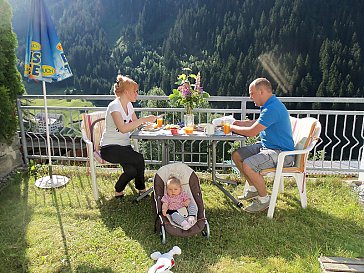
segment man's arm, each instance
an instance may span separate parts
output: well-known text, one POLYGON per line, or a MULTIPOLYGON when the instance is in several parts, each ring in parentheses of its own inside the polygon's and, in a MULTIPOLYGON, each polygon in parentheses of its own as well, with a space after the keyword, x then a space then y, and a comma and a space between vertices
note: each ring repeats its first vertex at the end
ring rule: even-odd
POLYGON ((248 127, 252 126, 255 122, 257 120, 250 120, 246 119, 248 120, 236 120, 231 124, 235 125, 248 127))
MULTIPOLYGON (((257 135, 262 131, 266 129, 267 128, 258 122, 256 120, 252 125, 248 126, 242 125, 235 125, 235 122, 234 124, 230 126, 231 131, 235 133, 249 137, 253 137, 257 135)), ((247 122, 246 124, 248 124, 247 122)))

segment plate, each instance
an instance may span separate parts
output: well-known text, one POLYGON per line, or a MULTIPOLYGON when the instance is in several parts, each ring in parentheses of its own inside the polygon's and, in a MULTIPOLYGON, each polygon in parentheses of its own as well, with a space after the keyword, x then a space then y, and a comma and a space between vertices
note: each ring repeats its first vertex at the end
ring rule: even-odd
POLYGON ((155 132, 161 130, 161 128, 152 128, 144 127, 140 130, 150 132, 155 132))
POLYGON ((217 136, 221 136, 225 135, 223 131, 219 130, 220 131, 215 131, 214 135, 217 136))
POLYGON ((206 123, 201 123, 197 125, 196 126, 194 130, 202 132, 204 132, 205 129, 208 124, 206 123))

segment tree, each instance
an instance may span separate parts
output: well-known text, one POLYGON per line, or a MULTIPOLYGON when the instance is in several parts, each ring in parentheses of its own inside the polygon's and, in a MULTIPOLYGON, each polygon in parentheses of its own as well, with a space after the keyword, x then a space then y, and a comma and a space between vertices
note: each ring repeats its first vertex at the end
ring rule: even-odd
POLYGON ((0 114, 0 141, 10 143, 13 138, 17 128, 16 103, 17 96, 24 93, 24 87, 21 80, 21 76, 16 67, 17 60, 15 50, 17 46, 17 40, 15 34, 12 30, 11 19, 12 14, 10 6, 6 0, 0 0, 0 68, 0 114))

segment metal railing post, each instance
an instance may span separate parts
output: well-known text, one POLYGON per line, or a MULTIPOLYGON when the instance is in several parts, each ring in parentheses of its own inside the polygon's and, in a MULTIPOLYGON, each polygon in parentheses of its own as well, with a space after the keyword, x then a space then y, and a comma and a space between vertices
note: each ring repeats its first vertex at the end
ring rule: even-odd
POLYGON ((21 139, 23 151, 24 162, 27 167, 29 164, 29 162, 27 150, 27 146, 25 134, 25 130, 23 122, 23 116, 21 108, 21 103, 19 98, 18 98, 16 103, 17 103, 18 118, 19 122, 21 135, 21 139))
POLYGON ((245 120, 246 119, 247 109, 247 101, 245 100, 244 99, 241 103, 241 111, 242 109, 241 116, 241 120, 245 120))
POLYGON ((358 180, 364 182, 364 140, 363 142, 363 147, 361 155, 360 165, 359 169, 361 170, 359 173, 358 180))

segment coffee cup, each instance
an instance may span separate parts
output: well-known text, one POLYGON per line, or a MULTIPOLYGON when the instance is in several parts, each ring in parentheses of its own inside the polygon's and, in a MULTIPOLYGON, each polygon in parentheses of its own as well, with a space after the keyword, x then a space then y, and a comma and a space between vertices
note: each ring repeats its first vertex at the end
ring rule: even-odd
POLYGON ((205 128, 204 129, 205 134, 208 135, 213 135, 215 132, 215 126, 212 124, 207 124, 205 128))

